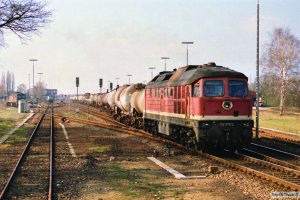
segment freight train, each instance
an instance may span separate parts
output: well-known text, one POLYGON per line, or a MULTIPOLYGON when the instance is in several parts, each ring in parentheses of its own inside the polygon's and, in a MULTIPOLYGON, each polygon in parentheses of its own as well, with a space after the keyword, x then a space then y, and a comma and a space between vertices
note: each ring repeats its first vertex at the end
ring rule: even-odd
POLYGON ((161 72, 145 85, 141 84, 124 85, 104 94, 92 94, 80 96, 78 100, 93 105, 108 108, 113 112, 116 119, 137 127, 141 127, 146 131, 155 135, 160 134, 164 134, 185 145, 198 147, 207 146, 215 148, 221 148, 238 149, 250 144, 252 137, 253 120, 252 119, 252 109, 253 101, 248 88, 248 79, 244 74, 212 63, 201 65, 190 65, 169 71, 165 71, 161 72))

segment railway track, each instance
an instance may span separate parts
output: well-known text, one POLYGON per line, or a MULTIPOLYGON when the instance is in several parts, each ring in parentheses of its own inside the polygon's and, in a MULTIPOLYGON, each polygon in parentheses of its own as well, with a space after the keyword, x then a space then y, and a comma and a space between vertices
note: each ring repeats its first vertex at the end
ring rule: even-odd
MULTIPOLYGON (((141 130, 129 127, 117 122, 113 119, 108 119, 106 115, 100 114, 90 108, 88 113, 97 117, 104 117, 105 123, 101 122, 93 121, 86 119, 67 118, 71 121, 93 125, 98 126, 111 130, 117 131, 128 134, 149 138, 156 141, 161 142, 170 146, 186 150, 210 159, 227 166, 264 179, 293 190, 300 191, 300 172, 298 166, 261 154, 260 156, 258 152, 252 151, 255 156, 251 155, 251 156, 240 153, 227 153, 227 158, 224 158, 223 155, 215 155, 207 153, 200 151, 195 151, 187 148, 179 144, 164 138, 155 137, 148 133, 141 130)), ((82 106, 80 108, 82 112, 87 112, 87 109, 82 106)), ((292 162, 298 162, 294 157, 292 162)), ((248 153, 252 150, 245 149, 245 151, 249 150, 248 153)), ((55 116, 58 117, 63 117, 61 116, 55 116)))
POLYGON ((254 174, 266 179, 294 190, 300 190, 300 171, 283 166, 280 165, 272 162, 272 160, 265 161, 258 158, 241 153, 239 153, 235 152, 235 153, 227 151, 224 159, 231 162, 241 166, 246 167, 248 172, 252 172, 254 174))
POLYGON ((250 143, 252 144, 248 148, 244 148, 243 151, 251 155, 258 157, 263 160, 269 161, 280 165, 294 169, 300 171, 300 155, 298 155, 288 152, 280 150, 266 146, 254 143, 250 143))
POLYGON ((53 181, 53 160, 54 162, 53 155, 53 145, 53 116, 52 118, 53 107, 49 108, 46 108, 41 117, 38 123, 34 129, 27 143, 14 168, 10 173, 6 183, 0 195, 0 199, 15 199, 13 198, 22 199, 28 198, 43 199, 52 199, 52 195, 53 191, 52 189, 53 181), (51 115, 46 115, 49 109, 50 109, 51 115))
POLYGON ((260 128, 259 134, 259 138, 262 139, 271 139, 280 142, 293 145, 300 148, 300 136, 296 134, 289 133, 282 131, 280 131, 272 129, 260 128))

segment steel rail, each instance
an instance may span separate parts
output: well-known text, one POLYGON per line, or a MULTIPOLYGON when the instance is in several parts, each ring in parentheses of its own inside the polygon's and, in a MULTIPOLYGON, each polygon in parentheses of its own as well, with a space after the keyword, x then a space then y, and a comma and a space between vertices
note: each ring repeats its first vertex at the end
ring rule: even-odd
MULTIPOLYGON (((215 161, 224 165, 250 174, 261 178, 269 180, 274 183, 281 185, 283 185, 294 190, 300 191, 300 186, 297 181, 297 183, 291 182, 260 171, 244 166, 241 164, 218 157, 211 154, 205 153, 201 151, 196 151, 196 152, 181 145, 172 141, 165 140, 162 142, 169 144, 179 147, 179 148, 194 152, 202 156, 215 161)), ((298 172, 296 172, 292 169, 271 163, 267 164, 268 162, 254 158, 252 159, 245 157, 245 155, 241 155, 239 156, 244 156, 245 159, 252 160, 252 163, 254 163, 265 166, 268 165, 275 168, 275 169, 289 173, 294 174, 294 176, 298 176, 298 172)), ((116 130, 114 131, 119 131, 133 135, 133 134, 128 131, 125 131, 123 128, 109 127, 108 128, 106 124, 106 128, 116 130)), ((142 130, 132 128, 135 132, 135 136, 137 132, 144 134, 147 132, 141 131, 142 130)), ((81 122, 90 123, 92 122, 84 120, 81 122)), ((152 135, 151 139, 155 138, 152 135)), ((105 125, 101 127, 105 128, 105 125)), ((155 141, 161 141, 159 139, 155 141)), ((299 183, 300 181, 300 176, 299 178, 299 183)), ((150 136, 151 134, 148 133, 150 136)))
POLYGON ((105 120, 112 123, 117 124, 124 127, 129 127, 125 125, 114 119, 107 118, 107 115, 105 115, 96 110, 92 108, 90 110, 90 105, 87 109, 86 106, 80 106, 79 108, 85 112, 86 113, 91 114, 95 116, 101 117, 105 117, 105 120))
POLYGON ((218 157, 210 154, 205 153, 201 153, 201 155, 205 157, 213 160, 226 166, 242 171, 251 175, 259 177, 270 181, 277 184, 282 185, 288 188, 290 188, 297 191, 300 191, 300 185, 296 183, 291 182, 277 177, 270 175, 254 169, 247 167, 235 162, 227 160, 223 158, 218 157))
MULTIPOLYGON (((71 117, 63 116, 64 115, 53 114, 55 118, 64 118, 69 120, 70 121, 81 123, 92 125, 95 125, 100 127, 109 129, 115 127, 116 127, 116 129, 131 131, 133 130, 137 130, 141 131, 140 129, 136 129, 132 127, 127 126, 118 122, 114 120, 110 122, 112 124, 102 123, 104 122, 95 121, 88 119, 83 119, 71 117), (121 127, 119 127, 115 126, 117 125, 121 127)), ((106 117, 105 120, 107 119, 106 117)))
POLYGON ((258 164, 269 167, 273 169, 275 169, 279 171, 286 172, 288 174, 293 174, 298 177, 299 177, 299 184, 300 182, 300 171, 292 169, 288 167, 282 166, 278 164, 270 162, 271 161, 265 161, 261 159, 255 158, 251 156, 246 155, 241 153, 234 152, 235 155, 241 157, 243 159, 248 161, 252 163, 258 164))
POLYGON ((34 129, 23 151, 15 167, 10 175, 8 180, 5 185, 0 195, 0 200, 4 199, 6 194, 7 194, 8 189, 16 173, 16 172, 24 158, 26 153, 27 153, 37 130, 40 126, 40 125, 44 118, 46 114, 48 108, 46 108, 40 119, 38 123, 34 129))
POLYGON ((261 153, 259 153, 255 151, 245 148, 243 148, 243 151, 247 152, 251 154, 253 154, 257 157, 259 157, 259 159, 274 163, 285 167, 299 171, 300 174, 300 167, 296 165, 286 162, 283 161, 261 153))
POLYGON ((295 154, 291 153, 276 149, 262 145, 261 144, 251 143, 251 145, 262 148, 267 149, 280 153, 285 154, 294 158, 295 159, 300 160, 300 156, 295 154))
POLYGON ((279 131, 276 132, 275 130, 266 129, 260 128, 260 138, 270 138, 278 140, 278 141, 290 143, 296 145, 296 146, 300 146, 300 137, 299 135, 289 134, 279 131))
POLYGON ((53 154, 54 156, 54 145, 53 141, 54 139, 54 127, 53 106, 53 102, 51 105, 51 109, 50 126, 50 144, 49 148, 50 164, 49 182, 48 199, 49 200, 53 199, 52 198, 53 191, 52 189, 53 183, 53 179, 54 163, 53 165, 54 161, 53 154))

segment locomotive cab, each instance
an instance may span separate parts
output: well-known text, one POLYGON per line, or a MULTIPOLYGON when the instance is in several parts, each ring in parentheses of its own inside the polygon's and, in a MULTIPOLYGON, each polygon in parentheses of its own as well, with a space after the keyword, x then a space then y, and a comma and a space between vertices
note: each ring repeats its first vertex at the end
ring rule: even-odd
MULTIPOLYGON (((218 146, 230 148, 238 148, 250 144, 252 136, 253 121, 252 118, 252 100, 248 93, 248 88, 247 79, 226 77, 217 77, 213 78, 204 78, 199 81, 199 86, 194 88, 194 90, 199 88, 199 102, 195 105, 199 105, 194 114, 200 116, 198 129, 199 133, 198 138, 201 142, 203 140, 211 146, 218 146)), ((193 94, 197 94, 197 92, 193 90, 193 94)))

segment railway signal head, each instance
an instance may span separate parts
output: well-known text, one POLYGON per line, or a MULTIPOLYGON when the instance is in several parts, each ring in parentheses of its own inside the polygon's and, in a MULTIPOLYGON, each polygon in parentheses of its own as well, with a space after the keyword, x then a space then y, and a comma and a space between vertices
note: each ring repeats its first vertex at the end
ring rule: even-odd
POLYGON ((76 77, 76 87, 79 87, 79 77, 76 77))

